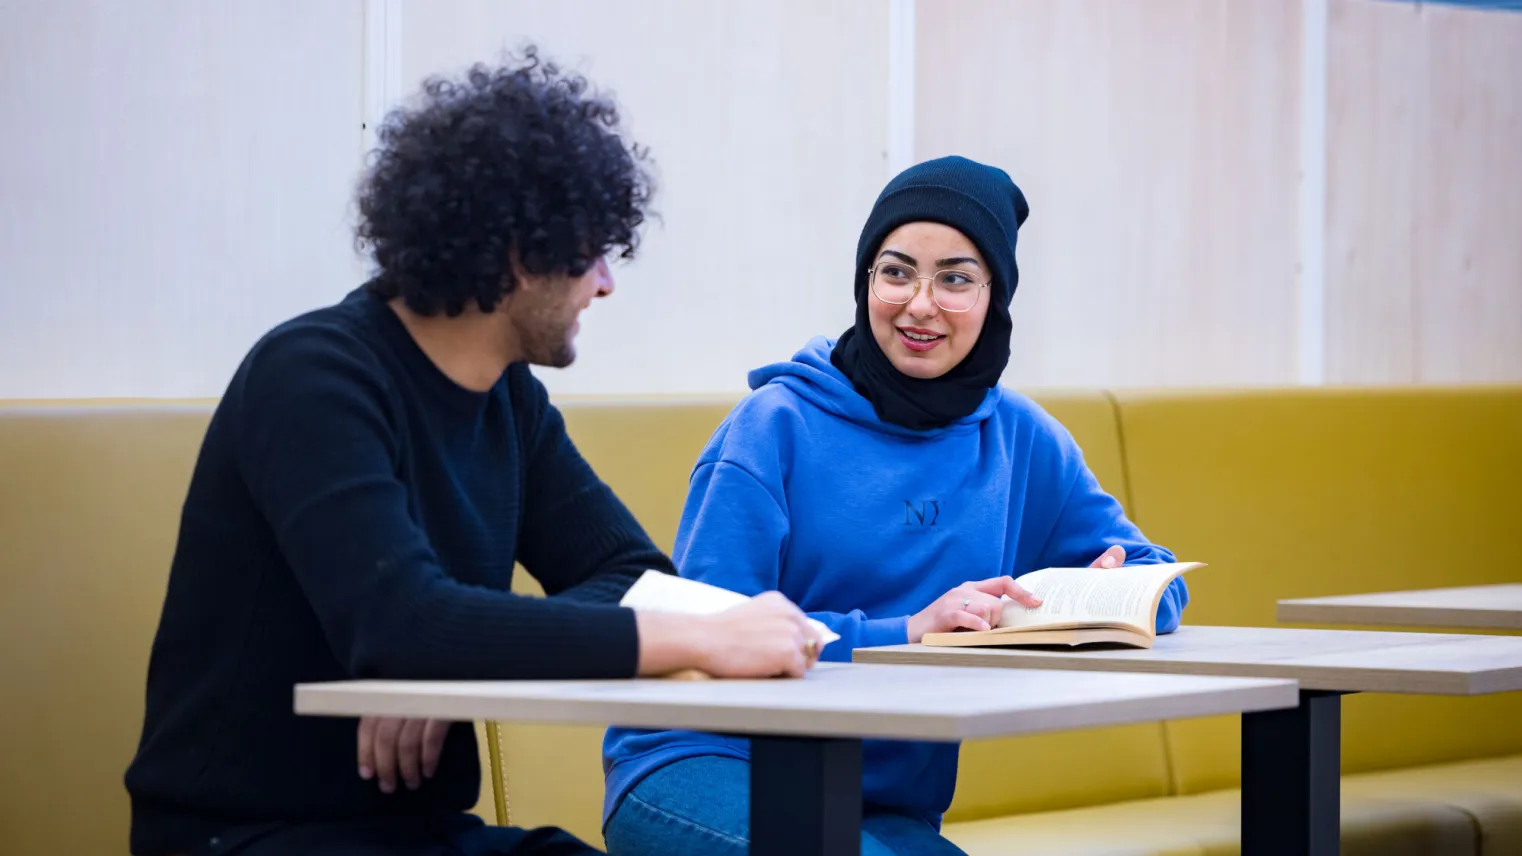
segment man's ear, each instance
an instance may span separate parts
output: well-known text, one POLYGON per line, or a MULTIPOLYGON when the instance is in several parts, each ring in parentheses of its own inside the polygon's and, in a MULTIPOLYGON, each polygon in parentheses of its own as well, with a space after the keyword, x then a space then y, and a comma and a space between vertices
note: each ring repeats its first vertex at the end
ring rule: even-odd
POLYGON ((528 273, 522 264, 521 257, 516 248, 510 250, 508 258, 509 266, 504 275, 505 280, 504 284, 509 297, 514 293, 526 289, 532 291, 537 284, 537 278, 528 273))

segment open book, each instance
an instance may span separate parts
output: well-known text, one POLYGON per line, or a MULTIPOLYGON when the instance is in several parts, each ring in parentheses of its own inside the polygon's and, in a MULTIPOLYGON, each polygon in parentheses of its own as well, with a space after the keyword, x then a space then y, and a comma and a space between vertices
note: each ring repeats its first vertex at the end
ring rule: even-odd
POLYGON ((1113 643, 1150 649, 1155 638, 1156 614, 1163 592, 1172 580, 1187 571, 1205 566, 1201 562, 1123 566, 1119 568, 1048 568, 1024 574, 1015 582, 1043 600, 1038 608, 1027 608, 1007 599, 999 625, 985 631, 963 631, 926 634, 921 643, 927 646, 957 646, 1080 645, 1094 643, 1113 643))
MULTIPOLYGON (((652 570, 646 570, 620 601, 621 606, 648 611, 702 615, 719 613, 747 602, 750 598, 741 594, 694 580, 652 570)), ((822 622, 810 617, 809 622, 821 637, 821 648, 841 638, 822 622)))

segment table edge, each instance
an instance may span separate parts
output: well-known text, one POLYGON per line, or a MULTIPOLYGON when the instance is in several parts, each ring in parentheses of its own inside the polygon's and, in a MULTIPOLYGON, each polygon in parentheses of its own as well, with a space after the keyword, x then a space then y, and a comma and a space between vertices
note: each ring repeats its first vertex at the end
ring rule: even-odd
POLYGON ((1278 601, 1276 609, 1276 620, 1287 623, 1351 624, 1437 628, 1490 629, 1515 630, 1522 629, 1522 611, 1446 606, 1393 606, 1316 602, 1306 600, 1278 601))
POLYGON ((714 725, 712 707, 694 706, 673 717, 674 702, 623 699, 393 696, 379 704, 356 706, 353 699, 367 681, 347 681, 297 684, 292 707, 298 715, 354 718, 363 715, 445 719, 455 721, 487 720, 568 725, 609 726, 665 730, 694 730, 714 733, 857 739, 883 739, 936 742, 1037 734, 1091 727, 1115 726, 1296 707, 1301 686, 1294 679, 1250 676, 1212 676, 1235 678, 1253 683, 1124 700, 1124 709, 1112 703, 1069 704, 1042 709, 978 712, 958 715, 926 713, 873 713, 871 727, 863 728, 849 721, 863 715, 854 711, 804 710, 775 712, 761 723, 714 725), (1199 710, 1198 696, 1209 691, 1208 710, 1199 710), (1134 715, 1114 716, 1116 709, 1132 711, 1134 715), (1014 718, 1021 720, 1016 727, 1008 723, 1014 718))
POLYGON ((1062 653, 1049 658, 1023 652, 968 654, 969 650, 991 652, 989 648, 930 648, 902 646, 855 649, 853 662, 877 664, 1090 671, 1296 680, 1301 689, 1355 693, 1383 693, 1404 695, 1473 696, 1522 691, 1522 666, 1462 672, 1382 669, 1378 668, 1264 663, 1248 665, 1194 661, 1181 664, 1174 661, 1141 659, 1122 661, 1091 659, 1062 653), (1350 671, 1358 672, 1363 680, 1350 683, 1346 678, 1350 671), (956 661, 960 657, 975 657, 979 660, 956 661), (1508 675, 1517 675, 1517 679, 1506 681, 1508 675))

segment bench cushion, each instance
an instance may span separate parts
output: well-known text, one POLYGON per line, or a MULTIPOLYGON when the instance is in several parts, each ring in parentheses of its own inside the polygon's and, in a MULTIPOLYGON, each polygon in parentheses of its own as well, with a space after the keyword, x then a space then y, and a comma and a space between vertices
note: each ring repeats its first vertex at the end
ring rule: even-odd
MULTIPOLYGON (((1511 553, 1522 508, 1522 387, 1374 390, 1318 389, 1188 393, 1131 393, 1118 396, 1134 516, 1148 536, 1174 548, 1181 559, 1208 561, 1211 567, 1190 575, 1191 600, 1185 623, 1274 626, 1278 598, 1515 581, 1513 564, 1485 559, 1511 553)), ((1351 696, 1343 704, 1343 771, 1347 773, 1522 753, 1522 692, 1486 697, 1351 696)), ((1240 759, 1238 719, 1230 716, 1168 724, 1178 792, 1193 793, 1237 785, 1240 759)))
POLYGON ((1408 799, 1441 802, 1466 813, 1479 831, 1482 855, 1522 853, 1522 754, 1483 760, 1424 766, 1348 777, 1343 787, 1350 795, 1391 800, 1408 799))
MULTIPOLYGON (((1038 853, 1048 856, 1230 856, 1240 853, 1240 792, 1234 789, 1193 796, 1170 797, 948 825, 944 834, 971 856, 995 856, 999 854, 1038 853)), ((1478 836, 1470 815, 1461 809, 1416 793, 1391 797, 1368 796, 1349 787, 1342 801, 1341 856, 1475 856, 1512 850, 1479 850, 1478 836)))
POLYGON ((130 809, 122 778, 137 746, 142 723, 148 657, 166 587, 181 509, 212 403, 133 405, 71 402, 28 406, 0 404, 0 624, 5 702, 0 705, 0 733, 7 736, 0 772, 0 802, 3 806, 5 853, 126 853, 130 809))

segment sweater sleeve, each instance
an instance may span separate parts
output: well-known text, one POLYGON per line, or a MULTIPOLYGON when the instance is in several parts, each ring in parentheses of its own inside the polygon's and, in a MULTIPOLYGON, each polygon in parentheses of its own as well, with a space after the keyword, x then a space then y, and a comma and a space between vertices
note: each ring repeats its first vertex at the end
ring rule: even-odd
POLYGON ((385 375, 365 346, 334 330, 299 329, 266 341, 244 369, 234 410, 238 464, 254 502, 272 528, 281 551, 317 617, 338 661, 356 678, 431 679, 483 679, 627 677, 637 670, 637 632, 633 612, 619 607, 531 597, 464 584, 449 576, 409 508, 409 492, 397 475, 403 449, 385 375))
POLYGON ((526 569, 538 580, 551 597, 592 603, 616 603, 646 569, 674 573, 671 562, 653 543, 638 522, 608 486, 601 481, 575 447, 567 433, 562 415, 549 401, 544 386, 524 369, 522 386, 526 413, 534 418, 534 427, 528 433, 524 520, 519 534, 518 557, 526 569))
MULTIPOLYGON (((1083 462, 1074 444, 1072 451, 1075 468, 1065 497, 1053 497, 1062 504, 1046 545, 1037 559, 1036 567, 1087 567, 1111 546, 1120 545, 1126 550, 1126 565, 1171 563, 1176 560, 1170 551, 1147 540, 1136 526, 1126 516, 1119 502, 1101 488, 1093 474, 1083 462)), ((1156 618, 1156 632, 1163 634, 1176 630, 1189 597, 1184 581, 1181 576, 1171 582, 1161 598, 1156 618)))
MULTIPOLYGON (((780 565, 790 532, 789 519, 777 495, 745 467, 726 461, 701 463, 694 472, 679 527, 674 555, 682 575, 749 596, 780 589, 780 565)), ((806 613, 827 625, 842 638, 824 648, 821 660, 849 661, 852 649, 907 642, 907 616, 871 619, 858 609, 846 613, 813 611, 806 613)))

